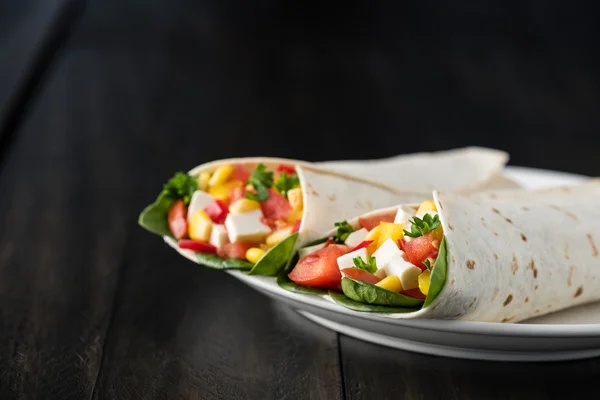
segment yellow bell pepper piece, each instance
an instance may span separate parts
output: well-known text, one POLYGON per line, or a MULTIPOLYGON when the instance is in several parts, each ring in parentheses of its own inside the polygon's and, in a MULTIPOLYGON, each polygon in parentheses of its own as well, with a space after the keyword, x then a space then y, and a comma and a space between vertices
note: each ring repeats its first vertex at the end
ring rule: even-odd
POLYGON ((302 219, 303 215, 303 210, 291 210, 286 217, 286 221, 289 223, 293 223, 292 224, 302 219))
POLYGON ((398 293, 402 291, 403 290, 402 285, 400 280, 397 276, 393 275, 390 275, 374 285, 390 291, 398 293))
POLYGON ((260 203, 256 201, 247 198, 243 198, 236 201, 229 206, 229 212, 235 214, 243 213, 255 210, 260 208, 260 203))
POLYGON ((432 211, 437 212, 437 210, 436 206, 434 202, 430 200, 425 200, 420 204, 416 213, 416 214, 420 214, 430 212, 432 211))
POLYGON ((256 248, 254 247, 248 249, 245 255, 246 259, 253 264, 255 264, 263 257, 266 252, 266 251, 260 248, 256 248))
POLYGON ((241 181, 236 180, 232 180, 223 184, 217 185, 209 188, 208 193, 212 195, 215 199, 224 201, 228 199, 230 194, 234 187, 244 185, 241 181))
POLYGON ((369 231, 369 232, 365 238, 364 240, 367 241, 372 241, 372 242, 367 248, 367 252, 370 256, 371 255, 377 250, 378 244, 378 238, 381 230, 380 226, 378 226, 369 231))
POLYGON ((430 285, 430 278, 431 272, 427 270, 421 273, 418 278, 418 283, 420 291, 425 295, 427 295, 430 285))
POLYGON ((205 172, 200 173, 197 179, 198 190, 207 191, 208 187, 208 184, 211 177, 210 173, 205 171, 205 172))
POLYGON ((303 210, 303 199, 301 186, 296 188, 292 189, 287 192, 288 200, 293 210, 299 211, 303 210))
POLYGON ((287 227, 285 228, 279 229, 275 231, 268 236, 267 237, 265 243, 270 247, 274 246, 285 239, 291 235, 292 231, 292 227, 287 227))
POLYGON ((214 187, 226 183, 232 174, 234 170, 234 166, 229 164, 225 164, 218 167, 214 172, 210 178, 208 185, 210 187, 214 187))
POLYGON ((379 227, 380 231, 377 242, 377 249, 388 239, 393 239, 394 243, 398 244, 398 240, 403 238, 403 231, 404 227, 403 224, 399 224, 386 222, 380 222, 379 227))
POLYGON ((204 242, 208 242, 209 241, 213 224, 210 218, 204 210, 200 210, 192 215, 188 228, 188 234, 191 239, 204 242))

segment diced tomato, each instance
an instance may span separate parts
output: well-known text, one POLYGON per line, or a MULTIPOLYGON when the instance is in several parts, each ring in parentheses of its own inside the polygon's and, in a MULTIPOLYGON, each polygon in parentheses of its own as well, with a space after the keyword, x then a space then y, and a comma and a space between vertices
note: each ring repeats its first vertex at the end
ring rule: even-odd
POLYGON ((216 253, 217 249, 216 247, 210 244, 194 240, 180 240, 178 244, 179 248, 186 249, 201 253, 216 253))
POLYGON ((411 263, 423 270, 427 267, 423 263, 424 260, 432 255, 437 256, 437 249, 432 245, 433 240, 430 234, 414 238, 409 241, 403 241, 402 248, 411 263))
POLYGON ((365 240, 367 241, 363 241, 349 251, 352 252, 356 250, 358 250, 362 248, 366 248, 374 241, 370 240, 365 240))
POLYGON ((295 233, 299 231, 301 223, 301 220, 296 221, 293 225, 293 228, 292 233, 295 233))
POLYGON ((426 295, 425 295, 421 292, 419 288, 415 288, 411 289, 400 292, 400 294, 418 299, 423 300, 427 299, 426 298, 426 295))
POLYGON ((326 240, 324 246, 325 247, 332 245, 336 244, 334 243, 336 242, 332 239, 330 238, 326 240))
POLYGON ((285 219, 292 208, 287 199, 277 192, 275 190, 269 189, 269 198, 263 202, 261 202, 261 209, 265 217, 271 219, 275 220, 280 219, 285 219))
POLYGON ((171 231, 173 235, 176 239, 180 239, 186 236, 187 230, 187 208, 182 200, 176 200, 171 206, 168 213, 168 224, 171 231))
POLYGON ((294 166, 286 164, 280 164, 277 169, 278 172, 286 172, 288 176, 289 175, 293 174, 296 172, 294 166))
POLYGON ((203 209, 215 224, 223 224, 225 220, 228 213, 229 213, 227 204, 221 200, 216 200, 203 209))
POLYGON ((245 197, 245 187, 242 185, 237 185, 235 186, 234 186, 230 193, 229 200, 229 204, 233 204, 236 201, 240 199, 245 197))
POLYGON ((359 216, 359 223, 361 227, 366 229, 369 231, 378 226, 380 222, 393 222, 395 218, 395 214, 391 213, 386 214, 374 216, 364 218, 359 216))
POLYGON ((300 285, 319 288, 330 289, 340 289, 342 275, 337 264, 337 258, 349 252, 347 246, 341 245, 330 245, 319 250, 300 259, 297 264, 288 276, 291 280, 300 285))
POLYGON ((363 281, 372 284, 378 283, 381 279, 374 275, 366 271, 356 268, 346 268, 341 270, 342 274, 343 273, 351 279, 363 281))
POLYGON ((234 170, 230 178, 232 180, 238 180, 245 183, 249 178, 250 177, 250 173, 245 165, 241 164, 237 164, 234 166, 234 170))
POLYGON ((247 250, 254 246, 250 243, 242 241, 239 241, 234 243, 227 243, 222 246, 218 249, 217 248, 217 253, 220 257, 227 258, 227 259, 232 258, 245 259, 245 257, 247 250))
POLYGON ((263 216, 260 220, 262 223, 268 226, 272 229, 276 229, 277 227, 276 221, 272 219, 268 218, 267 218, 263 216))

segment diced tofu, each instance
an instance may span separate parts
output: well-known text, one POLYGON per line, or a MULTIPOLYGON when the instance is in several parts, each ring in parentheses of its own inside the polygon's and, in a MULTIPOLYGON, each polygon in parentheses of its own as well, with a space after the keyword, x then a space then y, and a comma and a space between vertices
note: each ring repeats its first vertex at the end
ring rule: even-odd
POLYGON ((198 211, 202 210, 211 203, 216 200, 208 193, 200 190, 196 190, 193 194, 190 203, 188 207, 188 212, 187 216, 188 222, 191 221, 192 216, 198 211))
POLYGON ((374 275, 381 279, 383 279, 387 277, 386 272, 384 268, 379 268, 374 275))
POLYGON ((261 209, 244 213, 236 214, 228 214, 225 221, 225 224, 230 242, 234 243, 241 240, 253 243, 262 243, 268 234, 272 233, 270 227, 261 222, 262 216, 261 209))
POLYGON ((212 245, 218 248, 220 248, 228 242, 228 237, 226 229, 224 225, 220 224, 214 224, 212 228, 211 234, 209 242, 212 245))
POLYGON ((299 257, 302 258, 306 256, 306 255, 311 254, 325 247, 325 242, 323 242, 323 243, 303 248, 298 249, 299 257))
POLYGON ((400 280, 403 289, 407 290, 419 287, 418 286, 418 278, 422 271, 417 267, 408 262, 401 257, 396 256, 387 262, 385 269, 388 276, 392 275, 397 276, 400 280))
POLYGON ((359 257, 366 263, 368 260, 368 256, 366 248, 362 248, 357 250, 343 255, 337 258, 337 262, 339 269, 352 268, 354 267, 353 259, 359 257))
POLYGON ((404 206, 400 206, 397 211, 394 221, 394 223, 399 224, 403 224, 406 226, 407 221, 413 217, 414 213, 414 209, 404 206))
POLYGON ((385 268, 385 267, 390 260, 396 257, 404 258, 404 253, 392 239, 388 239, 371 255, 376 258, 376 263, 379 269, 385 268))
POLYGON ((364 241, 368 233, 369 233, 367 229, 363 228, 360 229, 355 231, 349 234, 349 235, 344 242, 346 246, 350 247, 351 249, 358 245, 359 244, 364 241))

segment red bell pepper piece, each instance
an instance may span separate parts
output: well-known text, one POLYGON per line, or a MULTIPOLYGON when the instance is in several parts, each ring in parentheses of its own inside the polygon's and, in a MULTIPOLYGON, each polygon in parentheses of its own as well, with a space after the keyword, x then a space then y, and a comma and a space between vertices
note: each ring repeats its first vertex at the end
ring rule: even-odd
POLYGON ((352 252, 356 250, 358 250, 362 248, 366 248, 374 241, 370 240, 367 240, 363 241, 349 251, 352 252))
POLYGON ((180 240, 178 244, 180 249, 188 249, 196 252, 203 253, 217 253, 217 248, 210 244, 198 241, 192 240, 180 240))
POLYGON ((295 222, 293 226, 292 233, 295 233, 299 231, 301 223, 301 220, 299 220, 295 222))
POLYGON ((286 172, 288 176, 289 175, 294 174, 296 173, 295 168, 294 166, 286 164, 280 164, 277 169, 278 172, 286 172))
POLYGON ((224 201, 220 200, 216 200, 203 209, 214 223, 220 224, 224 223, 225 220, 229 212, 227 205, 224 201))

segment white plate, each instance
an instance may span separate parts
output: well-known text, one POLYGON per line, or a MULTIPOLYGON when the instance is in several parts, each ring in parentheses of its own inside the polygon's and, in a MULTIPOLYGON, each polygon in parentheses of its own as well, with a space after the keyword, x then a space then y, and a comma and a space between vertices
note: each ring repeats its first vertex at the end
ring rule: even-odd
MULTIPOLYGON (((227 271, 233 276, 277 301, 286 303, 314 322, 341 333, 363 340, 395 348, 442 356, 474 359, 508 361, 553 361, 586 358, 600 356, 600 303, 591 304, 562 311, 515 324, 490 323, 428 319, 414 320, 403 320, 391 319, 372 314, 352 311, 320 297, 293 293, 280 288, 273 278, 246 275, 237 271, 227 271)), ((529 188, 535 188, 577 183, 589 178, 570 174, 517 167, 507 167, 505 174, 529 188)))

